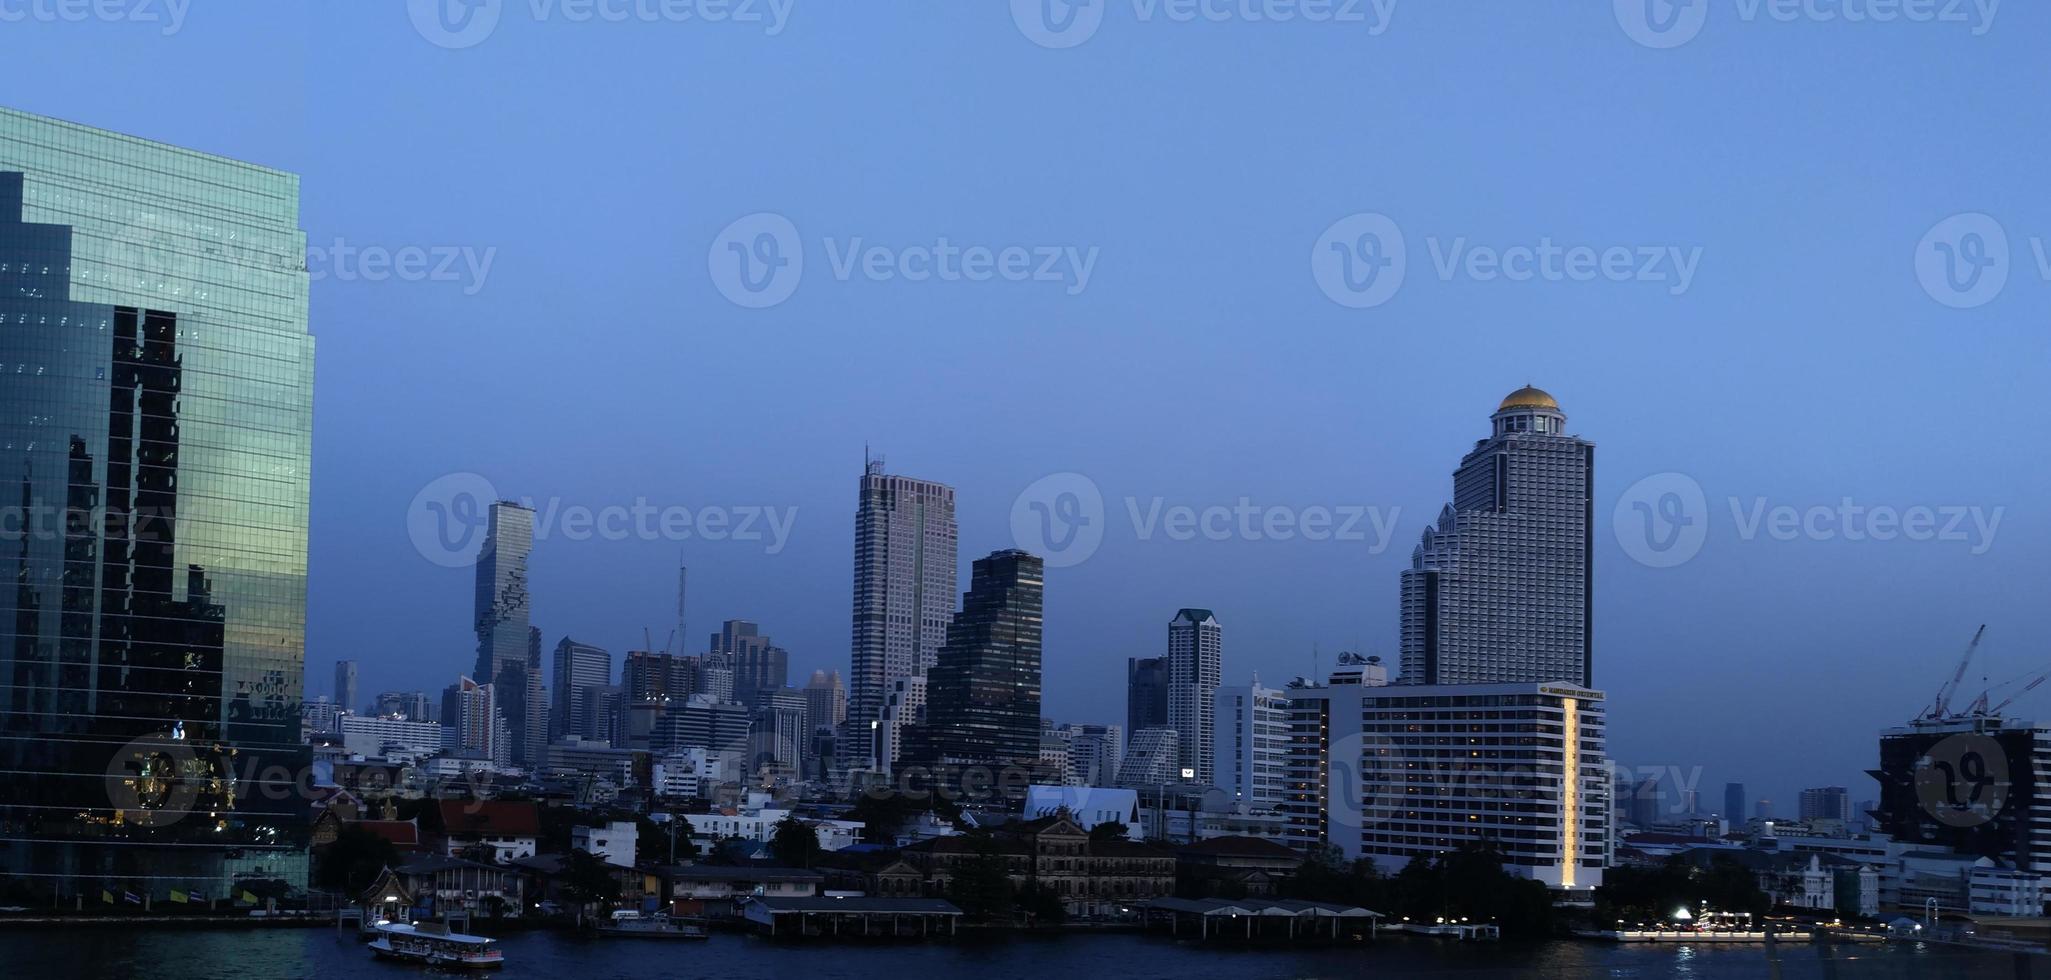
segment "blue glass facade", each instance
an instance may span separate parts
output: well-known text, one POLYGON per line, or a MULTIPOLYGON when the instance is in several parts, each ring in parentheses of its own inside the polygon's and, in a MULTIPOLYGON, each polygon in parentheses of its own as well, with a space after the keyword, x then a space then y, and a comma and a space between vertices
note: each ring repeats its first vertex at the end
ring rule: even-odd
POLYGON ((307 321, 308 281, 295 175, 0 108, 0 771, 0 888, 34 899, 196 893, 206 900, 279 896, 305 885, 307 754, 299 738, 304 642, 313 344, 307 321))

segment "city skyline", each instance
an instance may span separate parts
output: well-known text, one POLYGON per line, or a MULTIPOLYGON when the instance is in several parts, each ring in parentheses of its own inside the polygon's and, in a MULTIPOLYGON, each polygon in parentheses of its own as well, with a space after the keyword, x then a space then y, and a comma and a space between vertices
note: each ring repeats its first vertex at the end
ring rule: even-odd
POLYGON ((1023 489, 1049 474, 1084 473, 1103 491, 1111 533, 1086 563, 1048 570, 1047 712, 1060 719, 1116 721, 1124 659, 1157 654, 1161 618, 1186 605, 1210 606, 1233 627, 1229 682, 1312 673, 1311 649, 1396 655, 1396 571, 1445 498, 1453 448, 1472 441, 1477 415, 1527 380, 1558 394, 1603 451, 1596 489, 1596 614, 1613 750, 1625 764, 1699 766, 1788 807, 1805 785, 1867 787, 1871 732, 1913 715, 1975 623, 1990 622, 1991 680, 2024 672, 2051 640, 2051 614, 2028 596, 2051 526, 2025 499, 2043 464, 2002 450, 2027 440, 2051 352, 2028 237, 2051 225, 2024 165, 2042 145, 2041 108, 1952 99, 1957 90, 2027 90, 2049 12, 2010 4, 1985 38, 1923 26, 1718 24, 1675 52, 1634 45, 1603 8, 1568 13, 1410 6, 1368 57, 1353 34, 1115 23, 1074 52, 1037 48, 1001 14, 951 9, 890 26, 834 7, 804 10, 783 38, 512 20, 478 49, 443 51, 386 11, 288 11, 259 23, 193 18, 175 39, 112 25, 51 25, 16 54, 22 108, 301 172, 320 341, 307 667, 317 688, 337 658, 361 661, 365 690, 444 688, 470 648, 466 575, 422 559, 406 534, 407 503, 438 477, 481 472, 504 493, 573 505, 776 505, 799 513, 787 546, 566 539, 559 522, 536 548, 534 623, 620 652, 667 632, 679 552, 692 563, 692 620, 753 619, 791 652, 794 675, 843 665, 851 461, 868 441, 902 469, 958 488, 964 555, 1015 545, 1006 514, 1023 489), (1105 247, 1089 289, 1071 298, 1018 286, 834 280, 820 239, 903 245, 946 234, 960 241, 1056 241, 1105 247), (1440 280, 1431 247, 1531 244, 1700 245, 1701 269, 1683 297, 1657 284, 1440 280), (1234 505, 1241 496, 1272 506, 1364 505, 1396 512, 1390 545, 1138 539, 1128 507, 1234 505), (705 279, 704 254, 723 226, 756 210, 786 214, 807 237, 812 269, 790 301, 767 311, 736 309, 705 279), (1384 210, 1411 238, 1411 278, 1387 305, 1351 311, 1322 296, 1304 263, 1318 233, 1346 214, 1384 210), (1941 219, 1974 210, 2000 218, 2019 262, 2001 299, 1963 312, 1931 302, 1910 262, 1919 239, 1941 219), (1829 506, 2009 508, 1993 542, 1779 539, 1753 508, 1829 506), (1614 513, 1641 479, 1683 473, 1706 491, 1709 540, 1687 564, 1650 568, 1619 545, 1614 513), (772 119, 703 94, 767 55, 798 62, 906 44, 939 51, 937 64, 863 54, 849 69, 861 83, 824 101, 798 75, 766 72, 764 96, 793 107, 772 119), (344 246, 498 249, 485 282, 378 281, 329 257, 344 246), (634 138, 515 69, 545 58, 604 77, 634 138), (512 133, 474 97, 476 74, 570 123, 573 139, 512 133), (567 339, 560 325, 591 314, 550 283, 604 289, 624 343, 567 339), (400 178, 372 135, 406 143, 436 172, 467 173, 464 193, 400 178), (894 100, 856 113, 855 92, 921 92, 938 73, 963 79, 964 101, 894 100), (119 66, 124 99, 57 83, 82 56, 119 66), (1214 65, 1249 53, 1289 69, 1266 88, 1229 85, 1214 65), (569 203, 505 209, 566 172, 592 173, 569 203), (581 392, 578 400, 478 398, 510 378, 581 392), (392 66, 388 84, 358 87, 340 49, 392 66), (1732 704, 1786 721, 1769 733, 1717 725, 1732 704), (1000 377, 1038 395, 968 416, 1000 377), (358 584, 391 591, 382 629, 362 621, 358 584), (1304 92, 1354 92, 1355 125, 1304 92), (701 387, 686 400, 658 396, 682 369, 701 387), (1011 125, 980 127, 970 105, 999 105, 1011 125), (923 389, 919 397, 880 398, 878 377, 923 389), (1933 134, 1901 134, 1902 118, 1941 120, 1933 134), (771 356, 776 370, 706 370, 771 356), (1538 88, 1548 112, 1502 94, 1538 88), (1876 76, 1923 80, 1875 93, 1876 76), (182 92, 142 83, 177 71, 182 92), (1812 693, 1852 685, 1820 710, 1812 693), (949 364, 906 367, 909 350, 949 364))

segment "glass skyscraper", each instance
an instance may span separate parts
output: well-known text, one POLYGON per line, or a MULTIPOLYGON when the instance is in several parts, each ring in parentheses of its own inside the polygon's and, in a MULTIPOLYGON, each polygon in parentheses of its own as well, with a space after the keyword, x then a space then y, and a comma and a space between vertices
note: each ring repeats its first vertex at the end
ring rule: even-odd
MULTIPOLYGON (((851 745, 870 745, 873 727, 879 724, 893 683, 922 674, 933 665, 948 633, 958 579, 955 493, 952 487, 934 482, 886 474, 882 459, 866 461, 855 528, 855 557, 850 686, 847 716, 851 745)), ((890 759, 877 762, 887 770, 890 759)))
POLYGON ((1459 684, 1556 681, 1581 686, 1592 684, 1592 564, 1594 444, 1565 433, 1566 417, 1552 395, 1528 386, 1508 395, 1492 417, 1493 432, 1464 457, 1454 479, 1454 501, 1425 533, 1401 579, 1402 682, 1413 684, 1459 684))
POLYGON ((296 175, 0 108, 0 568, 0 828, 0 901, 198 896, 201 901, 277 897, 304 886, 308 801, 294 788, 309 760, 298 736, 303 673, 314 339, 308 334, 308 281, 296 175))
POLYGON ((1006 550, 973 562, 970 590, 963 595, 962 609, 952 617, 947 640, 927 678, 927 717, 906 751, 927 764, 1022 764, 1038 760, 1041 737, 1042 654, 1044 565, 1042 559, 1022 551, 1006 550))

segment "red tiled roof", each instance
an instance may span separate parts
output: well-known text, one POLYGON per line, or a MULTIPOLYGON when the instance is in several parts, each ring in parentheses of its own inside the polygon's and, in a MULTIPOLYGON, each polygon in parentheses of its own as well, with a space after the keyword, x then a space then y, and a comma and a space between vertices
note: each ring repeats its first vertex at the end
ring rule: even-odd
POLYGON ((442 800, 439 805, 444 832, 450 835, 469 835, 515 837, 537 837, 541 831, 538 809, 534 803, 526 801, 492 801, 442 800))

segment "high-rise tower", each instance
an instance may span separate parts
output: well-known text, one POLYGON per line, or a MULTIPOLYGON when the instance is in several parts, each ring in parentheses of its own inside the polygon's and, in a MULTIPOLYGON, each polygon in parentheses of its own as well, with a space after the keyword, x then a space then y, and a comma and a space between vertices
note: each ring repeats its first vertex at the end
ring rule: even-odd
POLYGON ((954 489, 939 483, 887 474, 881 459, 866 462, 856 519, 851 663, 847 724, 856 736, 843 740, 850 744, 868 745, 873 722, 879 722, 892 682, 923 673, 933 662, 946 639, 957 588, 957 532, 954 489))
POLYGON ((1402 681, 1416 685, 1559 681, 1584 686, 1592 682, 1592 564, 1594 444, 1566 433, 1566 417, 1553 396, 1528 386, 1506 396, 1492 418, 1493 432, 1464 457, 1454 479, 1454 501, 1442 511, 1436 526, 1427 528, 1401 581, 1402 681))
POLYGON ((301 740, 314 338, 308 334, 308 277, 295 174, 0 108, 0 485, 8 505, 37 520, 0 545, 0 765, 0 879, 61 908, 109 885, 165 901, 174 889, 223 896, 232 880, 304 888, 308 801, 292 784, 311 762, 301 740))
POLYGON ((1168 726, 1180 734, 1180 768, 1192 771, 1196 780, 1207 785, 1215 781, 1215 694, 1222 681, 1222 626, 1209 609, 1181 609, 1169 625, 1168 660, 1168 726))
POLYGON ((1024 764, 1038 759, 1041 739, 1042 631, 1044 567, 1041 559, 1020 550, 1000 551, 973 563, 971 586, 952 621, 937 664, 927 675, 926 721, 910 740, 920 760, 938 764, 1024 764))

